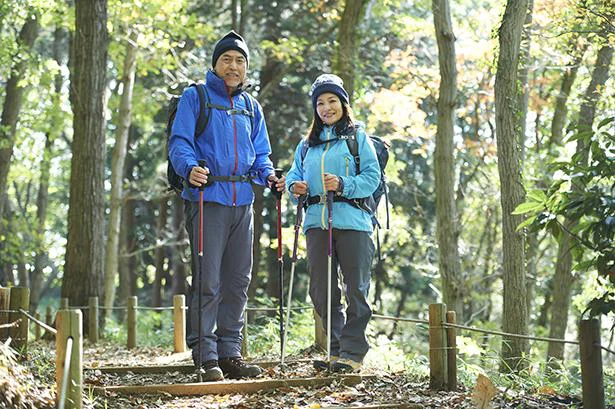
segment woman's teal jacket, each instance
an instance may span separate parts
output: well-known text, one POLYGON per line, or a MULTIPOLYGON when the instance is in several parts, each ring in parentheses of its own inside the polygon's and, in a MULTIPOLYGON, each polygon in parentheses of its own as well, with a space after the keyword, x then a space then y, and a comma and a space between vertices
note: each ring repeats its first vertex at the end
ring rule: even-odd
MULTIPOLYGON (((303 143, 308 141, 301 141, 295 151, 293 163, 285 181, 293 203, 297 202, 291 192, 292 185, 298 181, 306 181, 308 186, 308 196, 317 196, 327 194, 324 190, 324 173, 338 175, 343 181, 343 191, 340 196, 350 199, 358 199, 368 197, 376 190, 379 184, 381 175, 374 146, 366 134, 362 123, 356 131, 356 135, 360 160, 360 171, 357 176, 354 159, 348 148, 346 140, 338 138, 333 127, 325 127, 321 133, 320 140, 327 142, 310 147, 302 161, 301 155, 303 143)), ((340 201, 333 204, 332 217, 332 227, 336 229, 364 231, 371 232, 373 229, 371 215, 366 211, 358 208, 347 202, 340 201)), ((323 203, 310 205, 307 209, 304 222, 304 231, 314 228, 328 229, 327 205, 323 203)))

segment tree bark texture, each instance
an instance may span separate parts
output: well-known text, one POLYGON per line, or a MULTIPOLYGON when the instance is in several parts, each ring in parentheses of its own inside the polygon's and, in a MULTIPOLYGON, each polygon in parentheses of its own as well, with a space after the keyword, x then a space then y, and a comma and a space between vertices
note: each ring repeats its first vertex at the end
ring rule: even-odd
POLYGON ((123 89, 120 104, 116 142, 112 152, 111 173, 111 187, 110 204, 109 227, 106 245, 105 258, 104 287, 104 311, 110 311, 109 308, 113 306, 115 299, 115 284, 119 265, 118 261, 120 234, 120 228, 123 198, 123 187, 124 171, 128 147, 129 132, 132 120, 132 102, 136 68, 136 60, 138 49, 136 43, 138 35, 133 32, 126 43, 122 80, 123 89))
MULTIPOLYGON (((107 18, 107 0, 75 0, 75 32, 71 50, 71 103, 74 117, 73 122, 74 131, 72 150, 68 220, 68 234, 62 290, 62 297, 68 298, 70 305, 87 305, 89 296, 100 296, 103 275, 104 247, 104 190, 103 186, 104 176, 105 143, 104 132, 104 95, 108 39, 106 26, 107 18)), ((88 328, 87 318, 84 322, 84 328, 88 328)))
POLYGON ((355 63, 358 50, 357 44, 358 30, 358 26, 361 19, 369 2, 366 0, 346 0, 339 25, 337 38, 338 44, 337 53, 333 68, 335 73, 341 77, 344 83, 344 87, 348 93, 351 104, 353 100, 355 76, 355 63))
POLYGON ((519 133, 520 137, 519 144, 521 148, 521 163, 524 163, 525 153, 525 147, 527 124, 527 117, 529 98, 529 91, 528 78, 531 61, 530 51, 531 37, 531 30, 533 6, 534 0, 529 0, 522 33, 520 46, 518 75, 517 80, 518 87, 520 91, 517 97, 520 109, 518 117, 519 123, 519 133))
POLYGON ((7 192, 8 188, 8 178, 15 140, 15 136, 18 119, 21 108, 25 88, 18 85, 24 75, 28 64, 28 55, 39 32, 39 22, 37 16, 29 16, 24 23, 17 39, 18 49, 18 54, 14 57, 15 63, 12 69, 5 88, 5 97, 2 112, 0 119, 0 220, 2 219, 5 201, 3 199, 7 192))
MULTIPOLYGON (((528 324, 527 303, 526 299, 524 239, 522 231, 516 231, 516 227, 523 221, 522 216, 512 214, 513 210, 524 201, 525 195, 522 181, 520 135, 517 116, 519 111, 517 85, 518 64, 521 34, 528 7, 528 0, 508 0, 499 33, 499 43, 500 47, 497 65, 495 85, 496 117, 496 129, 498 157, 498 169, 501 185, 503 267, 503 332, 527 334, 528 324)), ((504 337, 502 343, 502 371, 516 371, 523 368, 522 356, 528 352, 528 341, 521 339, 504 337)))
POLYGON ((448 0, 432 0, 435 32, 437 40, 440 77, 439 96, 437 106, 437 128, 434 166, 435 170, 436 200, 437 232, 439 263, 439 268, 442 282, 443 302, 452 310, 456 312, 459 321, 463 323, 463 284, 460 272, 460 264, 457 241, 457 214, 455 202, 454 181, 454 125, 457 88, 456 79, 457 75, 456 64, 455 41, 450 13, 450 8, 448 0))
MULTIPOLYGON (((566 333, 572 289, 577 278, 572 271, 572 257, 571 250, 575 244, 575 239, 566 231, 572 229, 579 221, 566 218, 564 222, 565 229, 562 233, 559 243, 553 286, 553 296, 549 337, 563 339, 566 333)), ((613 49, 607 45, 602 47, 598 52, 595 67, 593 71, 590 83, 584 95, 579 113, 578 126, 579 132, 591 128, 595 118, 596 105, 600 96, 599 90, 603 87, 608 78, 610 66, 613 56, 613 49)), ((548 361, 554 365, 564 359, 564 344, 556 343, 549 343, 547 353, 548 361)), ((576 153, 587 152, 582 140, 577 141, 576 153)), ((586 166, 588 162, 588 156, 581 154, 581 166, 586 166)), ((578 191, 584 187, 573 184, 572 189, 578 191)))

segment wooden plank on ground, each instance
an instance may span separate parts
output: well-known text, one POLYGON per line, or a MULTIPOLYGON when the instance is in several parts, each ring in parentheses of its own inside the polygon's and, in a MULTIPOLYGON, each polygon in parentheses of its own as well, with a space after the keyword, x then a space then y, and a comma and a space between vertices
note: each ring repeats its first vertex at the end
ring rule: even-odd
POLYGON ((340 376, 322 378, 318 377, 306 378, 280 379, 263 379, 199 383, 123 386, 95 387, 94 392, 100 394, 110 393, 127 394, 151 394, 162 393, 177 396, 182 396, 212 394, 240 394, 251 393, 263 390, 276 389, 282 387, 319 387, 328 385, 335 381, 351 386, 359 383, 366 379, 376 378, 373 376, 348 375, 338 375, 340 376))
MULTIPOLYGON (((144 374, 167 373, 173 372, 188 373, 194 372, 195 368, 193 364, 176 364, 178 365, 144 366, 115 366, 93 367, 88 367, 84 370, 98 370, 103 373, 122 374, 130 372, 136 374, 144 374)), ((263 368, 269 368, 279 365, 280 361, 257 361, 248 363, 257 365, 263 368)), ((300 363, 311 363, 313 359, 301 359, 297 360, 285 361, 285 364, 300 363)))

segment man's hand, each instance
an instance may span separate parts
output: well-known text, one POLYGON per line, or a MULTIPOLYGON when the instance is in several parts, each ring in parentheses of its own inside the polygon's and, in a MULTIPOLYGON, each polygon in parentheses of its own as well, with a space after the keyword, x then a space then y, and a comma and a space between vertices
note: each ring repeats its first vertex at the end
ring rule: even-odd
POLYGON ((194 166, 191 170, 188 182, 192 185, 197 187, 201 187, 203 185, 207 183, 207 175, 210 173, 208 168, 203 168, 198 166, 194 166))
POLYGON ((338 176, 330 174, 325 173, 324 176, 324 190, 327 191, 337 191, 339 184, 339 180, 338 176))
POLYGON ((270 183, 269 184, 273 191, 274 185, 276 190, 279 192, 284 192, 285 190, 285 180, 286 180, 284 175, 283 174, 281 178, 276 178, 275 174, 270 174, 267 179, 270 183))

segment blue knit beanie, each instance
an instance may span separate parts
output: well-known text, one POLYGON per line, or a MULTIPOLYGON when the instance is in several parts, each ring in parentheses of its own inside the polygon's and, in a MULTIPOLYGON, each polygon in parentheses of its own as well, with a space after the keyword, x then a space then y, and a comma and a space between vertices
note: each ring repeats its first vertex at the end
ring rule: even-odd
POLYGON ((318 97, 325 92, 330 92, 337 95, 343 103, 349 104, 349 97, 347 91, 343 87, 343 80, 339 76, 332 74, 322 74, 315 80, 311 87, 310 94, 312 98, 312 103, 314 111, 316 111, 316 105, 318 97))
POLYGON ((212 57, 212 68, 215 68, 216 63, 219 57, 225 52, 229 50, 235 50, 241 53, 246 59, 246 66, 249 62, 249 52, 248 47, 243 38, 237 33, 233 30, 231 30, 216 43, 212 57))

